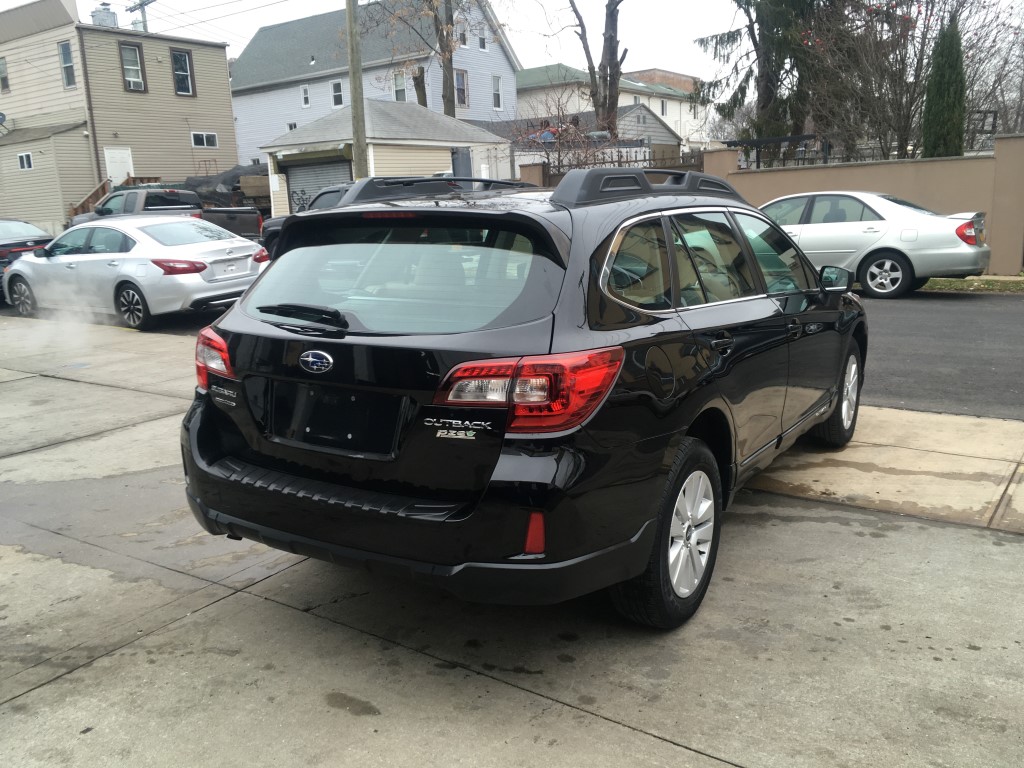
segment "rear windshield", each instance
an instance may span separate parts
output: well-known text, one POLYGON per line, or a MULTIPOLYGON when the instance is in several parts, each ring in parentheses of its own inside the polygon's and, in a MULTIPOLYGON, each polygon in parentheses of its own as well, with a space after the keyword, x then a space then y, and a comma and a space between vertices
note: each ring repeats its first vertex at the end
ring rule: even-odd
POLYGON ((179 221, 175 221, 145 226, 140 229, 163 246, 176 246, 236 238, 234 234, 208 222, 192 218, 183 218, 179 221))
POLYGON ((280 323, 286 319, 270 310, 276 305, 289 304, 313 305, 339 311, 351 332, 390 334, 444 334, 513 326, 542 318, 553 311, 565 271, 548 256, 542 237, 525 230, 453 225, 451 219, 438 227, 426 217, 413 221, 391 220, 377 224, 350 219, 317 237, 333 242, 295 248, 281 255, 242 301, 244 312, 267 322, 280 323))
POLYGON ((916 204, 894 196, 886 195, 880 195, 881 198, 898 205, 908 208, 917 212, 932 215, 940 215, 930 210, 916 204))
POLYGON ((159 192, 148 192, 145 199, 144 210, 147 210, 164 207, 188 207, 201 208, 201 203, 198 195, 192 192, 167 190, 159 192))

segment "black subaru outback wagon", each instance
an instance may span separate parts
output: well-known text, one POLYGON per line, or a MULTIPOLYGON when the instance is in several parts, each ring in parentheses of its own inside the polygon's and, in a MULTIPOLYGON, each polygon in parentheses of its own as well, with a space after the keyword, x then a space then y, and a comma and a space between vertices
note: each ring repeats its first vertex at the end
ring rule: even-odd
POLYGON ((572 170, 553 191, 435 180, 389 185, 388 180, 366 179, 351 206, 289 218, 273 263, 241 300, 197 339, 197 396, 183 422, 182 441, 189 504, 205 530, 333 561, 392 570, 434 582, 467 599, 500 603, 552 603, 607 587, 622 614, 655 627, 675 628, 695 612, 707 590, 719 547, 722 513, 741 484, 807 431, 829 446, 844 446, 855 431, 867 340, 866 318, 847 271, 826 266, 818 275, 787 236, 722 180, 701 174, 625 169, 572 170))

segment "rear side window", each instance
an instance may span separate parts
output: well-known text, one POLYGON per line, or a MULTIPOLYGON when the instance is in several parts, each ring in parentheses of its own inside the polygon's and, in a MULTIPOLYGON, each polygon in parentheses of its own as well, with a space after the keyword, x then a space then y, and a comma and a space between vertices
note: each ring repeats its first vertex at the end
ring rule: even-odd
POLYGON ((313 199, 309 206, 310 210, 322 209, 327 208, 332 208, 337 206, 345 190, 333 190, 331 191, 322 193, 313 199))
POLYGON ((352 333, 411 334, 443 334, 514 326, 542 318, 552 312, 565 272, 550 256, 541 236, 523 229, 497 228, 457 220, 418 216, 411 220, 395 219, 377 223, 360 218, 335 220, 330 228, 302 234, 306 242, 279 256, 241 304, 246 313, 268 322, 281 323, 284 318, 272 310, 275 305, 300 303, 339 310, 352 333))
POLYGON ((179 221, 144 226, 140 229, 163 246, 179 246, 211 241, 231 239, 237 237, 234 234, 208 222, 192 218, 183 218, 179 221))
POLYGON ((792 226, 799 225, 806 205, 807 197, 800 197, 781 200, 762 207, 763 212, 779 224, 783 226, 792 226))
POLYGON ((130 251, 134 244, 132 240, 117 230, 104 227, 94 227, 88 249, 88 253, 124 253, 130 251))
MULTIPOLYGON (((677 214, 672 217, 672 224, 676 234, 677 249, 681 243, 688 253, 696 267, 700 283, 709 302, 723 301, 755 295, 759 292, 755 286, 750 268, 737 237, 723 213, 699 213, 677 214)), ((693 294, 695 300, 699 294, 693 294)))
POLYGON ((858 199, 846 196, 831 195, 820 195, 815 197, 811 212, 809 223, 814 224, 871 221, 878 221, 882 218, 858 199))
POLYGON ((624 231, 617 240, 609 264, 607 286, 611 295, 626 303, 649 310, 671 309, 671 276, 663 224, 660 218, 637 224, 624 231))

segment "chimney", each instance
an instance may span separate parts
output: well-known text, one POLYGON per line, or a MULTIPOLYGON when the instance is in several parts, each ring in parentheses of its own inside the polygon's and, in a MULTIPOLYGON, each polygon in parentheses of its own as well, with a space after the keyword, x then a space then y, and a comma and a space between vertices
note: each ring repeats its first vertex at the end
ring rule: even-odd
POLYGON ((92 23, 97 26, 101 26, 113 28, 118 28, 117 18, 116 14, 110 8, 110 3, 106 2, 102 2, 98 8, 91 12, 92 23))

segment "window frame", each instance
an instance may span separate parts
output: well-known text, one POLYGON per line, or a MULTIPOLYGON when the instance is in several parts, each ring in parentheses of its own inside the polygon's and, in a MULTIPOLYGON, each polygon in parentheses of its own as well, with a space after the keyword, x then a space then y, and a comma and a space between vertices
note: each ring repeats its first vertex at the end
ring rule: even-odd
POLYGON ((145 62, 143 50, 143 46, 139 43, 122 40, 118 42, 119 56, 122 84, 124 91, 131 93, 148 93, 148 79, 145 66, 145 62), (138 57, 138 62, 139 80, 130 80, 127 75, 127 68, 124 57, 124 51, 129 48, 135 50, 138 57), (130 88, 128 84, 131 82, 141 82, 143 88, 130 88))
POLYGON ((469 108, 470 104, 469 95, 469 72, 465 69, 453 69, 455 100, 456 107, 465 108, 469 108), (462 100, 460 103, 459 94, 459 78, 460 74, 463 76, 462 100))
POLYGON ((74 67, 74 60, 73 51, 70 40, 66 40, 57 42, 58 52, 58 59, 62 77, 63 89, 68 90, 77 88, 77 82, 74 67), (68 61, 64 61, 66 51, 68 61))
POLYGON ((661 99, 660 110, 660 115, 665 118, 668 114, 668 101, 665 99, 661 99))
POLYGON ((484 51, 490 50, 487 41, 487 36, 482 34, 478 36, 478 42, 479 50, 484 51))
POLYGON ((311 107, 311 101, 310 84, 302 84, 300 87, 300 105, 302 109, 307 109, 311 107))
POLYGON ((18 153, 19 170, 33 170, 34 166, 32 158, 32 152, 18 153))
POLYGON ((10 80, 9 71, 7 66, 6 57, 0 57, 0 93, 10 93, 10 80))
POLYGON ((297 123, 293 122, 288 122, 290 123, 286 123, 287 128, 285 129, 289 132, 297 129, 297 123))
POLYGON ((468 47, 468 26, 465 21, 456 22, 455 33, 455 37, 459 44, 459 47, 466 48, 468 47))
POLYGON ((217 132, 195 131, 191 131, 191 147, 194 149, 219 149, 219 138, 217 132), (198 136, 203 137, 203 144, 196 144, 196 137, 198 136), (206 142, 211 135, 214 141, 212 145, 206 142))
POLYGON ((502 79, 501 75, 492 75, 492 106, 495 111, 504 111, 504 104, 502 88, 502 79))
POLYGON ((336 109, 344 106, 343 80, 340 79, 331 81, 329 84, 331 91, 332 109, 336 109))
MULTIPOLYGON (((739 228, 728 207, 703 206, 688 208, 678 208, 662 211, 670 234, 670 245, 675 248, 674 234, 676 217, 688 215, 704 215, 713 214, 722 217, 732 234, 751 280, 751 288, 753 292, 745 295, 722 299, 716 297, 713 291, 709 291, 702 276, 699 280, 706 299, 706 304, 678 307, 682 311, 707 306, 724 304, 741 301, 747 301, 766 296, 763 278, 759 265, 748 250, 745 234, 739 228)), ((690 257, 696 268, 697 264, 690 247, 683 242, 690 257)), ((673 259, 673 270, 675 267, 675 259, 673 259)), ((698 268, 698 275, 702 274, 698 268)))
POLYGON ((667 217, 663 211, 646 213, 622 222, 609 239, 609 245, 604 257, 599 275, 599 291, 615 303, 632 311, 656 316, 673 315, 679 311, 679 289, 672 240, 667 217), (613 262, 618 253, 626 233, 633 228, 656 220, 660 224, 666 247, 665 256, 670 297, 668 309, 646 307, 626 301, 611 290, 609 286, 613 262))
POLYGON ((395 102, 408 102, 408 79, 404 71, 397 71, 392 74, 393 97, 395 102), (402 85, 399 89, 399 77, 402 81, 402 85), (403 95, 399 99, 399 91, 403 95))
POLYGON ((175 95, 194 98, 197 97, 197 90, 194 66, 194 60, 191 49, 170 48, 170 53, 172 77, 172 81, 175 95), (187 62, 188 68, 187 74, 189 82, 190 92, 186 93, 179 90, 177 80, 179 74, 176 68, 175 61, 175 55, 184 55, 187 62))

